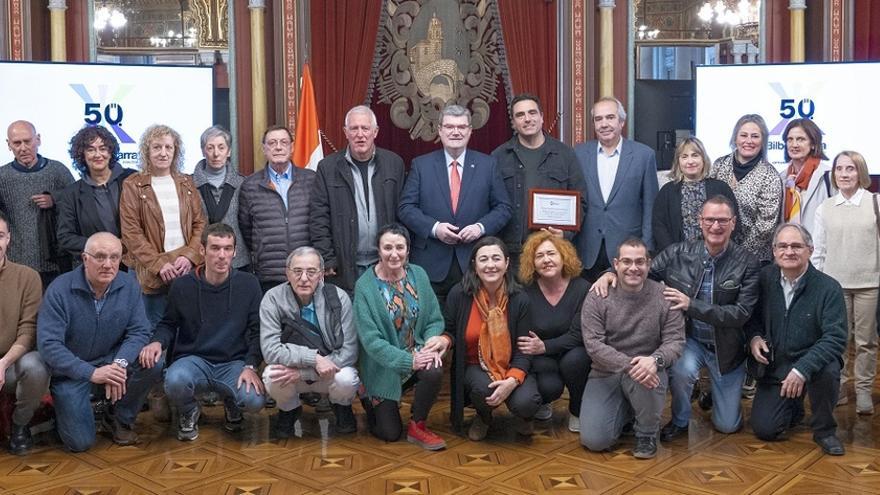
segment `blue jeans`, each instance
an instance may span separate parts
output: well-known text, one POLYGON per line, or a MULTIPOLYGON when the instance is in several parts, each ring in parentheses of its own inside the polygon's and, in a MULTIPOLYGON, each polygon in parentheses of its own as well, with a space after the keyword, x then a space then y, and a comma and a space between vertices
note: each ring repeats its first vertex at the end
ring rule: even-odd
POLYGON ((679 427, 687 427, 692 410, 691 397, 694 384, 699 377, 700 368, 707 367, 711 380, 713 406, 712 411, 712 421, 716 430, 723 433, 732 433, 738 431, 742 425, 741 402, 741 390, 746 372, 745 362, 724 374, 720 373, 716 355, 693 338, 688 336, 683 354, 669 370, 669 380, 671 395, 672 422, 679 427))
POLYGON ((223 396, 226 404, 251 413, 259 412, 263 408, 266 396, 258 394, 255 389, 244 384, 239 388, 237 383, 245 363, 241 360, 215 364, 197 356, 184 356, 174 361, 166 370, 164 387, 170 403, 176 406, 179 413, 184 414, 192 412, 197 406, 196 395, 211 391, 215 391, 223 396))
MULTIPOLYGON (((56 416, 56 427, 59 435, 66 448, 73 452, 84 452, 95 444, 95 420, 90 398, 94 384, 87 380, 75 380, 65 377, 53 376, 51 380, 50 391, 53 398, 56 416)), ((148 369, 141 368, 139 363, 136 361, 127 368, 128 377, 125 396, 114 405, 114 416, 120 423, 132 426, 149 390, 161 377, 161 373, 164 363, 160 361, 155 367, 148 369)), ((103 385, 98 386, 103 394, 103 385)))

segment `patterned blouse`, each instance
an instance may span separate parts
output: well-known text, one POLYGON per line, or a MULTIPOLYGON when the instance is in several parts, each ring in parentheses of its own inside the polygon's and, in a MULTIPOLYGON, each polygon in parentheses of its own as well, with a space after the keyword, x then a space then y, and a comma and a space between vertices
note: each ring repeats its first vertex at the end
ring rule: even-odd
POLYGON ((684 238, 687 242, 698 240, 702 240, 702 232, 699 223, 699 217, 703 204, 706 200, 706 193, 705 180, 693 181, 683 180, 681 190, 682 201, 681 205, 682 223, 684 238))
POLYGON ((398 332, 398 340, 406 350, 411 351, 415 349, 414 331, 419 314, 419 299, 412 272, 408 267, 405 275, 401 280, 389 282, 376 277, 378 289, 386 302, 386 308, 393 323, 398 332))

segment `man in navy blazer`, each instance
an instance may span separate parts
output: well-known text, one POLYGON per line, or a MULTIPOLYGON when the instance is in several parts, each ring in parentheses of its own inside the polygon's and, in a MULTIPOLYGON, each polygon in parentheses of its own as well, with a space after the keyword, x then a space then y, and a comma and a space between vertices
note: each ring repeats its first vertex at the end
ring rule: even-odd
POLYGON ((473 242, 485 235, 494 235, 506 225, 511 215, 511 207, 495 158, 466 148, 472 132, 470 111, 458 105, 448 105, 441 112, 439 132, 443 149, 415 158, 401 194, 398 215, 400 219, 413 234, 409 260, 425 269, 442 304, 451 286, 460 280, 469 262, 473 242), (457 202, 453 205, 454 185, 458 185, 457 202))
POLYGON ((629 236, 639 237, 651 248, 652 237, 651 222, 653 203, 658 191, 655 152, 641 143, 622 138, 621 134, 625 124, 626 114, 622 104, 614 97, 602 97, 594 104, 591 114, 597 139, 576 146, 575 152, 583 172, 586 183, 585 193, 587 209, 581 231, 576 240, 576 245, 584 267, 584 277, 593 282, 608 267, 620 243, 629 236))

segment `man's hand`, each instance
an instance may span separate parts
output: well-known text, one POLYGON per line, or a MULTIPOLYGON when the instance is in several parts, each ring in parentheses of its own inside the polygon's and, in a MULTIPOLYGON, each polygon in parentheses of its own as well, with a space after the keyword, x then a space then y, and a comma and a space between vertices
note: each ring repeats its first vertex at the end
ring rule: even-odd
POLYGON ((792 370, 781 383, 780 396, 793 399, 801 396, 803 392, 805 380, 796 372, 792 370))
POLYGON ((607 297, 608 293, 608 287, 616 287, 617 281, 617 277, 615 273, 607 272, 602 274, 591 287, 590 291, 603 298, 607 297))
POLYGON ((547 226, 549 227, 547 227, 540 229, 548 232, 554 236, 560 238, 564 238, 564 234, 563 230, 547 226))
POLYGON ((760 363, 765 365, 770 364, 768 360, 765 356, 766 353, 769 353, 769 348, 766 342, 761 336, 756 336, 752 338, 750 344, 750 348, 752 355, 756 361, 760 363))
POLYGON ((34 195, 30 198, 35 204, 35 205, 42 209, 48 209, 54 207, 54 202, 52 196, 49 194, 38 194, 34 195))
POLYGON ((330 359, 319 354, 316 354, 315 361, 315 369, 318 374, 321 378, 326 378, 333 377, 340 370, 330 359))
POLYGON ((90 379, 92 383, 105 385, 105 397, 113 402, 125 395, 127 374, 126 369, 114 363, 97 368, 93 373, 90 379))
POLYGON ((250 392, 252 386, 257 395, 261 395, 265 392, 264 385, 262 381, 255 370, 248 367, 243 367, 237 382, 237 388, 240 389, 244 384, 246 393, 250 392))
POLYGON ((193 266, 191 261, 187 258, 183 256, 179 256, 174 262, 173 264, 177 277, 182 276, 190 272, 193 266))
POLYGON ((670 309, 686 311, 689 309, 690 299, 689 297, 675 288, 667 287, 663 290, 664 299, 672 304, 670 309))
POLYGON ((139 361, 142 367, 148 369, 152 368, 157 364, 162 352, 161 343, 157 342, 153 342, 143 347, 139 354, 139 361))
POLYGON ((491 395, 486 398, 486 404, 492 407, 497 407, 504 402, 518 385, 517 381, 511 377, 505 379, 491 382, 488 386, 490 389, 494 389, 491 395))
POLYGON ((449 223, 442 222, 437 225, 435 232, 436 236, 441 242, 452 245, 457 244, 461 241, 458 232, 459 228, 449 223))
POLYGON ((164 283, 168 284, 175 278, 177 277, 176 269, 174 265, 170 263, 165 263, 162 267, 159 272, 160 277, 164 283))
POLYGON ((442 366, 442 358, 437 352, 427 351, 421 350, 423 351, 417 351, 413 353, 413 363, 412 368, 414 371, 431 369, 433 367, 438 367, 442 366))
POLYGON ((629 372, 629 375, 632 379, 648 389, 652 389, 659 385, 659 378, 657 371, 656 363, 653 357, 649 356, 636 356, 631 361, 632 367, 629 372))
POLYGON ((270 365, 267 369, 267 375, 272 383, 276 383, 282 386, 293 384, 301 380, 301 372, 296 368, 289 367, 282 365, 270 365))
POLYGON ((519 337, 517 341, 517 346, 520 352, 529 355, 543 355, 547 351, 544 343, 533 331, 529 331, 529 335, 519 337))
POLYGON ((335 268, 326 268, 324 271, 324 276, 327 277, 333 277, 337 275, 335 268))
POLYGON ((461 229, 459 233, 459 238, 462 243, 468 243, 476 240, 482 236, 482 230, 480 226, 476 224, 471 224, 461 229))
POLYGON ((445 337, 441 336, 433 336, 426 340, 424 345, 421 350, 423 352, 435 352, 442 356, 445 354, 448 349, 449 345, 449 339, 445 337))

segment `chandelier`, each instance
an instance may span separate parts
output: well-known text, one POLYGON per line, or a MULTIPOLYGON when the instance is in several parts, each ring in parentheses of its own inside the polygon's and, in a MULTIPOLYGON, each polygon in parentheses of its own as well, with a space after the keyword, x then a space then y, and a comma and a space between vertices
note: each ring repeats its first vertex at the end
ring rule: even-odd
POLYGON ((639 40, 653 40, 657 38, 660 32, 660 29, 649 29, 648 25, 643 24, 638 27, 636 34, 639 40))
POLYGON ((127 19, 123 12, 114 7, 110 8, 103 6, 96 10, 94 16, 94 21, 93 26, 96 31, 102 31, 109 26, 112 30, 117 30, 123 27, 127 24, 127 19))
POLYGON ((758 46, 761 0, 717 0, 704 2, 697 14, 700 19, 708 26, 714 22, 724 27, 730 28, 734 38, 749 40, 756 46, 758 46))

